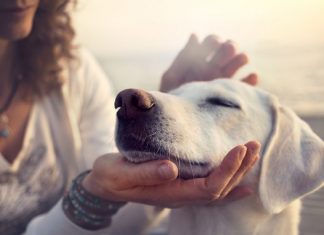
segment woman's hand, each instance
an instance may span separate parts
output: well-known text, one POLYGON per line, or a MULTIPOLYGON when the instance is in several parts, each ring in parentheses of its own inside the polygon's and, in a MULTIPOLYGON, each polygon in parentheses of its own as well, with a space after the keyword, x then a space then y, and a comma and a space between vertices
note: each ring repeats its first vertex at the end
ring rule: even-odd
MULTIPOLYGON (((193 81, 208 81, 217 78, 230 78, 244 65, 248 62, 248 57, 243 53, 237 53, 235 46, 231 41, 222 42, 214 35, 209 35, 199 44, 197 37, 193 34, 189 39, 185 47, 180 52, 175 59, 168 70, 163 74, 160 87, 161 91, 166 92, 176 88, 185 83, 193 81)), ((256 74, 250 74, 242 79, 242 80, 252 85, 256 84, 258 78, 256 74)))
POLYGON ((232 149, 227 155, 220 166, 216 167, 206 178, 200 178, 185 180, 177 178, 178 174, 178 170, 175 164, 170 161, 164 160, 159 160, 138 164, 129 163, 119 154, 107 154, 97 159, 95 163, 92 172, 83 180, 83 185, 90 193, 108 200, 115 201, 126 201, 137 202, 152 205, 172 208, 195 204, 205 204, 219 202, 226 200, 237 200, 252 193, 250 188, 242 186, 236 187, 243 177, 250 169, 254 164, 258 158, 260 146, 257 142, 250 142, 243 146, 238 146, 232 149))

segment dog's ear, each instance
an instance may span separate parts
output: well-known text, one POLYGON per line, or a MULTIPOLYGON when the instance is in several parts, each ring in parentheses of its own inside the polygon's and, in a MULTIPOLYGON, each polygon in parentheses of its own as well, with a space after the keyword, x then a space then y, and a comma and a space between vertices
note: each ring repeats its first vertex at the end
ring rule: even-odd
POLYGON ((262 161, 259 190, 261 201, 265 209, 270 213, 278 213, 286 207, 289 203, 319 188, 324 183, 324 142, 312 131, 308 125, 304 122, 293 112, 289 109, 281 106, 279 103, 274 101, 273 108, 273 129, 269 139, 268 144, 265 148, 262 161))

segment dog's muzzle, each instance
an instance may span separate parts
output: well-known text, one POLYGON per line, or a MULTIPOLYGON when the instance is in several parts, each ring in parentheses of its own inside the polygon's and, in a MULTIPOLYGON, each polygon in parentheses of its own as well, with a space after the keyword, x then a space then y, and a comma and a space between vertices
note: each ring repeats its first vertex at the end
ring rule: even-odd
POLYGON ((179 167, 179 177, 186 179, 196 177, 202 177, 207 175, 211 167, 210 162, 199 162, 188 159, 179 158, 175 143, 180 142, 183 137, 176 132, 170 127, 175 125, 176 120, 168 117, 163 111, 162 104, 146 91, 134 89, 128 89, 120 92, 117 96, 115 102, 115 106, 118 110, 117 113, 116 142, 118 149, 128 161, 135 163, 140 163, 153 160, 161 159, 167 159, 172 161, 179 167))
POLYGON ((156 145, 158 140, 155 141, 151 138, 147 138, 147 136, 152 136, 152 134, 157 132, 159 126, 161 114, 153 96, 146 91, 135 89, 128 89, 120 92, 115 99, 115 108, 117 108, 117 119, 118 119, 116 131, 116 144, 120 151, 141 151, 152 152, 156 145))

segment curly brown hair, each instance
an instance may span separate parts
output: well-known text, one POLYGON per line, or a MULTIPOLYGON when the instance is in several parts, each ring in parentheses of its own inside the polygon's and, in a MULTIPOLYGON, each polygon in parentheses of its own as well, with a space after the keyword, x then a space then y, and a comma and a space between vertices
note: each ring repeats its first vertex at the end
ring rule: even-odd
POLYGON ((77 0, 40 0, 40 4, 36 12, 34 20, 33 28, 29 36, 18 42, 18 54, 20 61, 21 70, 23 78, 21 81, 26 89, 26 94, 40 97, 61 86, 63 82, 62 73, 62 61, 74 59, 74 55, 73 51, 74 47, 73 42, 75 32, 71 22, 71 17, 69 13, 69 6, 75 6, 77 0))

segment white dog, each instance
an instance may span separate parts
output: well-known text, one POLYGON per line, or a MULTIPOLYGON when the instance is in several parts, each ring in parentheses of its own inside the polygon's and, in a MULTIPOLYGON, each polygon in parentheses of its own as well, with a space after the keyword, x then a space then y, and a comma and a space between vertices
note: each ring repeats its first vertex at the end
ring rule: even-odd
POLYGON ((314 134, 312 130, 289 109, 280 105, 276 97, 262 90, 237 81, 225 79, 218 79, 211 82, 198 82, 187 84, 167 94, 156 92, 146 92, 138 90, 127 90, 120 93, 116 100, 116 106, 119 107, 116 140, 118 148, 129 161, 138 163, 150 160, 168 157, 178 165, 181 178, 188 178, 206 176, 212 168, 220 164, 227 152, 234 146, 253 140, 261 141, 262 148, 259 162, 245 178, 242 184, 251 186, 258 194, 220 206, 194 206, 172 210, 170 220, 169 235, 294 235, 298 233, 300 198, 322 186, 324 181, 324 142, 314 134))

